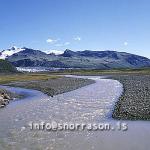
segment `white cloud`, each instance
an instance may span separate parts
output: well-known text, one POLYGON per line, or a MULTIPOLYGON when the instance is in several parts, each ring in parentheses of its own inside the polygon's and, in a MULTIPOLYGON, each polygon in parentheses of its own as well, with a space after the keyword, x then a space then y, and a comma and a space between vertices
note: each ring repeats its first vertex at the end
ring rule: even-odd
POLYGON ((50 44, 57 42, 59 40, 55 40, 50 38, 45 41, 48 43, 52 43, 50 44))
POLYGON ((128 42, 124 42, 124 46, 127 46, 128 44, 128 42))
POLYGON ((78 36, 72 39, 76 40, 74 41, 81 41, 81 37, 78 36))
MULTIPOLYGON (((61 40, 59 39, 54 39, 50 38, 46 40, 46 42, 52 44, 56 44, 53 46, 60 47, 70 45, 70 42, 59 43, 57 42, 61 40)), ((81 38, 80 37, 76 37, 76 40, 81 40, 81 38)))

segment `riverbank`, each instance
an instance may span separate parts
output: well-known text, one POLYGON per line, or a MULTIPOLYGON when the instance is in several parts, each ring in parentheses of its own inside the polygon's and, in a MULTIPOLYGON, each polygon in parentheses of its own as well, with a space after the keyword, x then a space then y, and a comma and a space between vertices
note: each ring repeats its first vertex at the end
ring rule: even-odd
MULTIPOLYGON (((83 149, 83 143, 88 146, 85 147, 90 150, 94 148, 92 148, 93 143, 95 147, 99 148, 99 139, 103 139, 103 135, 113 138, 107 140, 116 142, 116 139, 113 135, 120 132, 90 131, 90 132, 85 129, 84 131, 73 130, 67 130, 55 132, 51 130, 47 131, 35 130, 31 130, 29 126, 29 122, 38 123, 44 122, 47 123, 51 123, 55 122, 68 124, 73 123, 83 124, 107 122, 112 121, 112 125, 114 121, 110 117, 110 116, 115 102, 119 96, 122 89, 122 85, 117 81, 105 79, 101 79, 100 77, 82 77, 80 78, 86 78, 92 79, 96 81, 96 83, 72 91, 57 95, 53 97, 49 97, 41 92, 33 90, 29 90, 17 88, 12 88, 15 92, 25 93, 29 96, 23 100, 12 102, 9 106, 5 108, 0 111, 1 124, 0 133, 0 145, 1 149, 31 149, 35 150, 40 149, 46 149, 49 147, 56 149, 66 150, 66 148, 75 150, 76 149, 83 149), (88 145, 90 141, 92 145, 88 145)), ((116 144, 115 150, 118 144, 116 144)), ((123 146, 121 145, 119 148, 123 146)))
POLYGON ((124 69, 104 70, 76 70, 66 71, 62 73, 77 75, 81 75, 100 76, 104 76, 107 78, 117 80, 121 83, 123 84, 124 91, 116 104, 113 112, 112 116, 114 119, 125 120, 150 120, 150 68, 145 68, 141 69, 124 69))
MULTIPOLYGON (((3 85, 7 86, 24 88, 28 89, 32 89, 40 91, 52 97, 55 95, 60 94, 74 90, 87 85, 94 83, 94 81, 93 80, 74 78, 67 77, 54 75, 44 74, 31 74, 25 73, 27 74, 12 74, 14 75, 6 74, 1 74, 0 77, 0 84, 3 85)), ((12 93, 3 89, 1 89, 0 92, 0 107, 4 107, 5 106, 12 100, 16 98, 20 98, 23 96, 12 93)))
POLYGON ((115 119, 124 120, 150 120, 150 75, 137 75, 129 74, 127 75, 117 75, 110 77, 113 79, 117 80, 121 83, 123 84, 124 91, 115 106, 112 117, 115 119))
MULTIPOLYGON (((113 73, 108 74, 101 72, 103 73, 97 73, 97 75, 102 76, 107 76, 106 78, 117 80, 121 83, 123 84, 124 91, 119 99, 116 103, 112 116, 114 119, 125 120, 150 120, 150 75, 145 72, 139 75, 137 72, 129 73, 130 72, 120 73, 113 73)), ((23 77, 23 76, 17 81, 16 75, 14 80, 13 76, 12 78, 7 78, 7 81, 2 80, 2 82, 6 83, 5 85, 16 87, 20 87, 29 89, 33 89, 38 90, 48 95, 53 97, 55 95, 60 94, 71 91, 90 84, 94 83, 94 81, 93 80, 77 78, 73 78, 53 75, 43 74, 38 74, 34 75, 30 74, 23 77)), ((95 76, 95 71, 94 74, 95 76)))
POLYGON ((23 97, 23 95, 19 95, 15 93, 10 92, 4 89, 0 88, 0 108, 5 107, 11 100, 21 98, 23 97))
MULTIPOLYGON (((6 73, 0 73, 0 85, 8 84, 10 83, 28 81, 28 82, 31 81, 35 80, 36 81, 44 81, 50 79, 54 79, 59 78, 58 76, 54 76, 45 74, 31 74, 25 73, 27 74, 21 73, 12 73, 14 74, 6 73)), ((9 91, 4 89, 2 88, 4 87, 0 88, 0 108, 3 107, 5 107, 11 100, 18 99, 25 97, 25 95, 20 95, 19 93, 19 95, 13 92, 9 92, 9 91)))
POLYGON ((58 78, 45 80, 32 81, 16 82, 14 82, 6 84, 4 85, 15 87, 19 87, 23 88, 30 89, 38 90, 48 95, 53 97, 55 95, 60 94, 74 90, 87 85, 94 83, 95 81, 87 79, 73 78, 67 77, 63 77, 63 76, 58 78))

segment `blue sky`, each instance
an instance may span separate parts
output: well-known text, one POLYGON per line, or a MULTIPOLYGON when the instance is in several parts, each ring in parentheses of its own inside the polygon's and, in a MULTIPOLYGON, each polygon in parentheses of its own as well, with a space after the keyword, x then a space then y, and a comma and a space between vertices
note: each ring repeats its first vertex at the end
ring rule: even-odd
POLYGON ((93 50, 112 50, 123 51, 141 55, 145 56, 150 58, 150 0, 0 0, 0 49, 6 49, 14 45, 21 47, 25 46, 36 49, 47 50, 55 49, 56 50, 65 50, 66 48, 74 50, 86 50, 84 49, 93 50))

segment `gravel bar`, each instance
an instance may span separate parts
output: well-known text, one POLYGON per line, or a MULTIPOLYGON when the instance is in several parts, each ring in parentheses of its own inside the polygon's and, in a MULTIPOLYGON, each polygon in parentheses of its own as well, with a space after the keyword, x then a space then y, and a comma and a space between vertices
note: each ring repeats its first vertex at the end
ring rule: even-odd
POLYGON ((95 83, 95 81, 94 80, 84 79, 68 77, 61 77, 57 79, 49 79, 46 81, 34 81, 20 82, 16 82, 8 84, 7 84, 8 86, 19 87, 30 89, 33 89, 38 90, 48 95, 53 97, 55 95, 60 94, 74 90, 79 88, 90 84, 95 83))
POLYGON ((115 106, 112 117, 115 119, 124 120, 150 120, 150 75, 116 75, 111 77, 111 78, 117 80, 121 83, 123 84, 124 91, 115 106))

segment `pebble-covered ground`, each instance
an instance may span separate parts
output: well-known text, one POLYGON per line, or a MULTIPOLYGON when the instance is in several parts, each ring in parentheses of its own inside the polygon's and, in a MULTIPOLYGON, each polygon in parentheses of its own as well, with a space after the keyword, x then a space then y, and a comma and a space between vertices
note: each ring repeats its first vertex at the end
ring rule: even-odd
POLYGON ((118 80, 123 84, 124 91, 118 102, 116 103, 113 114, 113 118, 118 119, 137 120, 150 120, 150 75, 116 75, 111 78, 118 80))
POLYGON ((16 82, 8 84, 7 84, 8 86, 19 87, 25 88, 38 90, 41 91, 46 94, 50 96, 54 96, 55 95, 60 94, 74 90, 79 88, 90 84, 95 83, 95 81, 94 80, 84 79, 77 78, 65 77, 59 77, 61 78, 53 79, 49 79, 46 81, 32 81, 20 82, 16 82))

